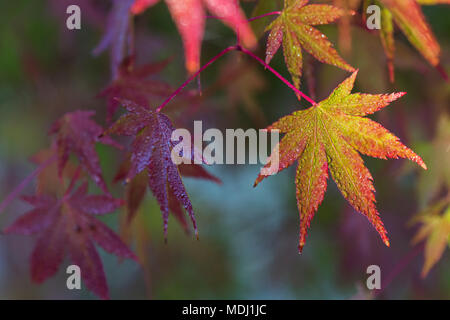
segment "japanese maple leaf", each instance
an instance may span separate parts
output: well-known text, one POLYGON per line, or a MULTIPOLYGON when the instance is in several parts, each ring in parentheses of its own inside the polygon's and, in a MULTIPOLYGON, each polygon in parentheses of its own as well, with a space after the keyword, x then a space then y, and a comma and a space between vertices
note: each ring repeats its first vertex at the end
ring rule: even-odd
POLYGON ((414 238, 412 242, 416 244, 420 242, 425 241, 424 257, 425 261, 422 271, 422 277, 426 277, 431 269, 441 258, 447 246, 450 246, 450 195, 444 199, 439 201, 434 205, 427 208, 417 216, 413 218, 413 222, 421 224, 421 226, 414 238))
POLYGON ((159 204, 163 218, 164 224, 164 233, 167 237, 167 230, 170 204, 171 200, 177 202, 186 210, 190 217, 196 234, 197 230, 196 223, 192 206, 180 176, 178 166, 172 162, 171 155, 172 150, 175 145, 171 140, 171 136, 174 129, 171 122, 168 117, 163 114, 138 105, 130 101, 122 101, 122 104, 129 112, 118 119, 106 132, 120 135, 131 136, 135 137, 131 147, 131 162, 129 171, 124 181, 129 182, 140 173, 145 170, 147 171, 148 180, 148 184, 151 190, 159 204))
MULTIPOLYGON (((305 110, 296 112, 279 120, 270 126, 267 130, 277 130, 286 134, 276 147, 265 167, 265 174, 274 174, 291 165, 297 159, 296 192, 298 208, 300 215, 300 231, 299 250, 301 251, 305 243, 308 228, 313 217, 323 199, 327 186, 328 170, 333 178, 342 194, 356 210, 365 215, 377 230, 385 244, 390 245, 386 232, 375 205, 374 189, 371 174, 365 166, 358 152, 370 156, 384 159, 389 158, 408 158, 426 169, 426 165, 419 156, 402 144, 399 139, 379 124, 363 116, 374 113, 405 94, 395 93, 387 95, 351 94, 357 72, 351 76, 338 86, 328 98, 305 110), (279 153, 279 164, 277 168, 269 169, 276 156, 275 152, 279 153)), ((261 172, 255 182, 255 186, 266 177, 261 172)))
POLYGON ((441 50, 439 45, 421 10, 419 3, 425 4, 450 3, 450 1, 424 0, 419 1, 413 0, 379 0, 383 6, 381 14, 381 30, 380 34, 382 42, 388 61, 388 68, 391 81, 394 81, 394 71, 393 62, 395 51, 394 28, 394 21, 409 40, 409 41, 431 65, 438 68, 445 76, 445 72, 439 67, 441 50))
POLYGON ((336 66, 347 71, 354 71, 354 68, 349 65, 342 59, 326 36, 312 26, 330 23, 347 14, 345 10, 330 5, 316 4, 307 5, 309 0, 285 0, 285 7, 278 18, 269 25, 265 30, 270 30, 267 43, 266 56, 266 63, 269 63, 282 44, 286 64, 291 75, 295 86, 299 89, 303 69, 302 48, 314 57, 321 62, 336 66))
MULTIPOLYGON (((181 35, 184 44, 186 67, 189 73, 194 73, 200 68, 200 58, 201 44, 204 36, 205 20, 206 16, 205 11, 205 6, 214 15, 235 31, 244 46, 251 47, 256 46, 256 39, 244 14, 236 0, 165 0, 171 14, 181 35)), ((136 14, 143 12, 146 8, 158 1, 140 0, 136 0, 131 10, 136 14)))
POLYGON ((72 151, 78 158, 80 163, 96 184, 106 193, 108 193, 107 187, 102 175, 98 156, 95 149, 95 143, 98 142, 119 148, 122 147, 108 137, 103 135, 103 128, 90 118, 96 113, 92 111, 77 111, 68 113, 54 123, 49 132, 50 135, 55 135, 58 155, 58 165, 60 177, 72 151))
POLYGON ((115 233, 94 216, 108 213, 115 210, 122 205, 122 201, 106 195, 87 195, 87 183, 84 183, 80 188, 58 199, 52 196, 44 195, 33 196, 23 198, 34 208, 20 217, 11 225, 4 230, 6 234, 40 234, 31 255, 31 277, 34 282, 40 283, 52 276, 57 272, 67 253, 72 263, 79 266, 81 270, 81 275, 87 287, 98 296, 104 299, 108 299, 108 288, 101 260, 94 245, 96 243, 108 252, 123 258, 138 259, 115 233))
POLYGON ((107 120, 110 120, 119 107, 119 99, 124 99, 129 100, 141 105, 148 105, 154 97, 168 97, 173 91, 170 85, 158 80, 148 79, 148 77, 157 73, 164 69, 169 61, 168 59, 158 62, 152 63, 137 67, 134 66, 134 57, 131 56, 124 59, 119 68, 119 72, 118 76, 110 85, 100 92, 99 97, 107 97, 107 120))

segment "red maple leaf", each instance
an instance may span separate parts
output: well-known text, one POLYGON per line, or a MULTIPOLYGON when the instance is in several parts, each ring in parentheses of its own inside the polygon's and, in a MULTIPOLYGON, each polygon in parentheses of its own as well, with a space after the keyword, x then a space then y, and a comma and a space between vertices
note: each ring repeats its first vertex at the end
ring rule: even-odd
MULTIPOLYGON (((175 130, 169 118, 163 114, 138 105, 130 101, 121 101, 122 105, 127 109, 128 113, 119 118, 106 132, 109 133, 135 137, 131 147, 130 167, 125 179, 129 184, 139 173, 147 171, 148 184, 153 194, 158 201, 163 218, 165 236, 167 236, 167 231, 169 212, 171 208, 175 208, 174 204, 177 203, 186 210, 190 217, 196 234, 197 234, 197 228, 192 205, 182 182, 179 169, 173 162, 171 158, 171 153, 173 148, 176 144, 171 140, 172 132, 175 130)), ((182 155, 190 158, 193 155, 182 155)))
POLYGON ((123 200, 115 199, 107 195, 87 195, 87 183, 85 183, 74 192, 70 192, 70 187, 64 196, 59 199, 53 196, 43 195, 24 197, 24 201, 35 207, 20 217, 11 225, 5 229, 5 233, 10 233, 26 235, 40 233, 31 256, 31 277, 34 282, 41 283, 56 273, 68 252, 72 264, 80 266, 82 279, 90 290, 103 299, 108 299, 108 288, 101 260, 94 245, 96 243, 108 252, 122 258, 137 259, 133 252, 126 246, 114 232, 94 216, 108 213, 115 210, 123 204, 123 200))
POLYGON ((118 77, 107 87, 99 93, 99 97, 106 97, 107 101, 107 120, 109 121, 117 110, 119 106, 119 99, 129 100, 141 105, 148 105, 154 97, 168 97, 173 91, 171 86, 161 81, 147 78, 161 71, 167 66, 169 59, 154 63, 146 64, 136 68, 134 64, 135 57, 131 56, 124 59, 119 68, 118 77))
MULTIPOLYGON (((165 0, 171 14, 181 35, 184 44, 186 65, 188 72, 193 73, 199 69, 200 65, 200 59, 201 43, 203 39, 206 18, 205 7, 213 14, 223 21, 227 25, 234 30, 245 46, 252 47, 256 45, 256 39, 243 11, 236 0, 165 0)), ((136 0, 131 9, 132 14, 139 14, 157 2, 156 0, 136 0)))

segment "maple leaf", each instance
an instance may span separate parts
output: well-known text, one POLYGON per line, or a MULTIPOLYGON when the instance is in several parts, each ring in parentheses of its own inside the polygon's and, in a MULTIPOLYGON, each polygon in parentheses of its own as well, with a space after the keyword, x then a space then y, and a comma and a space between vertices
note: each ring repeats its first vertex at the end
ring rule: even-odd
POLYGON ((441 258, 446 247, 450 245, 450 196, 446 196, 448 197, 427 208, 412 219, 411 223, 419 223, 422 225, 411 242, 415 244, 426 240, 424 254, 425 262, 422 271, 422 277, 426 277, 431 269, 441 258))
POLYGON ((349 65, 342 59, 326 36, 312 26, 330 23, 347 14, 344 10, 330 5, 316 4, 307 5, 309 0, 301 0, 297 1, 285 0, 285 7, 278 18, 271 23, 265 30, 270 30, 267 43, 266 56, 266 62, 268 65, 282 44, 286 64, 291 75, 295 86, 299 89, 303 69, 302 48, 314 57, 321 62, 336 66, 347 71, 354 71, 354 68, 349 65))
POLYGON ((450 3, 449 1, 438 1, 434 0, 428 1, 404 0, 382 0, 378 1, 383 5, 381 20, 381 30, 380 35, 382 42, 388 61, 388 68, 391 81, 394 81, 394 71, 393 62, 395 50, 394 31, 393 23, 395 22, 405 35, 409 41, 433 67, 438 67, 440 62, 440 46, 426 20, 418 3, 434 4, 441 3, 450 3))
MULTIPOLYGON (((131 147, 130 169, 125 179, 126 182, 130 182, 139 174, 145 170, 147 171, 148 183, 151 190, 159 204, 163 218, 164 224, 164 233, 167 238, 167 231, 169 212, 174 202, 177 203, 185 209, 190 217, 196 234, 198 234, 193 208, 182 181, 180 175, 177 165, 172 162, 171 155, 172 149, 176 145, 171 139, 172 132, 175 130, 169 118, 163 114, 138 105, 130 101, 122 101, 122 105, 127 109, 128 113, 119 118, 106 132, 115 134, 135 137, 131 147)), ((182 155, 190 157, 192 155, 182 155)))
POLYGON ((127 42, 129 37, 131 16, 130 13, 131 6, 134 4, 134 0, 113 0, 113 5, 109 15, 105 33, 97 46, 93 51, 93 55, 98 55, 109 48, 110 50, 110 66, 112 77, 115 80, 118 74, 118 69, 126 54, 126 50, 127 42))
MULTIPOLYGON (((205 20, 205 6, 210 12, 215 15, 227 25, 234 30, 245 46, 250 47, 254 47, 257 41, 247 21, 244 13, 236 0, 165 0, 170 12, 181 35, 184 44, 186 67, 189 73, 194 73, 200 68, 200 58, 201 44, 204 36, 205 20)), ((137 0, 131 10, 136 14, 143 12, 149 6, 153 5, 156 1, 147 1, 137 0)))
POLYGON ((107 195, 87 195, 87 182, 71 193, 67 193, 61 198, 45 195, 40 195, 23 198, 34 208, 20 217, 11 225, 5 229, 5 233, 21 234, 26 235, 40 233, 31 256, 31 276, 33 281, 39 283, 54 275, 57 271, 67 253, 72 263, 78 265, 82 270, 81 275, 87 287, 98 296, 104 299, 108 299, 108 287, 100 258, 94 246, 94 242, 108 252, 123 258, 138 259, 115 233, 94 216, 108 213, 115 210, 123 204, 122 200, 115 199, 107 195))
POLYGON ((120 148, 122 147, 107 136, 101 136, 103 132, 103 128, 90 118, 96 113, 92 111, 78 111, 67 113, 61 118, 54 122, 49 132, 50 135, 55 135, 58 158, 58 169, 60 177, 62 172, 68 161, 70 153, 73 152, 78 158, 80 163, 98 186, 106 193, 108 193, 107 187, 102 175, 98 156, 95 149, 95 143, 98 142, 120 148))
POLYGON ((134 56, 129 56, 120 65, 117 78, 107 87, 99 93, 99 97, 107 97, 107 120, 110 121, 112 117, 119 107, 119 99, 124 99, 129 100, 141 105, 148 105, 153 97, 168 97, 173 91, 171 86, 161 81, 150 79, 148 77, 161 71, 167 66, 169 59, 154 63, 147 64, 136 68, 134 65, 134 56))
MULTIPOLYGON (((377 230, 385 244, 390 245, 386 232, 375 205, 374 189, 371 174, 365 166, 358 152, 367 155, 383 159, 390 158, 406 158, 414 161, 426 169, 426 165, 419 156, 401 143, 399 139, 379 124, 363 116, 374 113, 404 95, 404 93, 395 93, 387 95, 351 94, 357 72, 355 72, 339 85, 328 98, 305 110, 296 112, 281 119, 268 127, 268 130, 277 130, 286 134, 276 147, 264 169, 268 170, 265 174, 274 174, 286 168, 298 159, 298 163, 296 179, 296 194, 298 207, 300 214, 300 231, 299 250, 301 251, 305 243, 308 228, 313 217, 323 199, 327 186, 328 170, 333 178, 342 194, 356 210, 365 215, 377 230), (277 168, 271 168, 277 152, 279 156, 279 164, 277 168)), ((266 177, 261 171, 255 182, 255 186, 266 177)))

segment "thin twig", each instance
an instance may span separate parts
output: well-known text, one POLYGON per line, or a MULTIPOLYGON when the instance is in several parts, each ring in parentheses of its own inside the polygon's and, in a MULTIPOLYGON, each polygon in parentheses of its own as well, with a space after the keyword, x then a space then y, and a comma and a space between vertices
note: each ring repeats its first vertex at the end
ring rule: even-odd
POLYGON ((271 67, 260 58, 252 52, 246 49, 239 45, 235 45, 227 48, 222 51, 199 69, 198 71, 193 74, 177 89, 156 109, 156 112, 159 112, 174 98, 192 81, 202 72, 220 58, 226 54, 231 51, 239 51, 251 57, 257 61, 278 78, 298 95, 302 97, 306 100, 313 105, 318 104, 311 98, 298 89, 291 83, 279 73, 271 67))
POLYGON ((276 76, 297 94, 304 98, 306 100, 313 105, 317 104, 315 101, 298 89, 296 87, 280 74, 266 63, 260 58, 252 52, 240 46, 236 49, 248 55, 257 61, 276 76))
POLYGON ((189 77, 185 82, 166 99, 155 111, 159 112, 176 96, 192 81, 202 72, 208 67, 221 57, 228 53, 229 52, 237 49, 237 46, 230 46, 211 59, 210 61, 203 66, 196 72, 189 77))
POLYGON ((281 13, 281 11, 273 11, 275 12, 271 12, 267 13, 248 19, 248 23, 249 22, 262 18, 272 15, 280 15, 281 13))

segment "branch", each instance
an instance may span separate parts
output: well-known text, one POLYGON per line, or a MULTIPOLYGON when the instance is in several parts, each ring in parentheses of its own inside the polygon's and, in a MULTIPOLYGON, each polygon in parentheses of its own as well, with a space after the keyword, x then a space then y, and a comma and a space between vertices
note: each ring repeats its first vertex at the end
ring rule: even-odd
POLYGON ((208 67, 221 57, 228 53, 229 52, 237 49, 237 47, 236 46, 232 46, 225 49, 213 58, 196 72, 189 77, 185 82, 166 99, 155 111, 159 112, 176 96, 192 81, 202 72, 208 67))
POLYGON ((156 112, 159 112, 174 98, 192 81, 202 72, 220 58, 226 54, 231 51, 238 51, 242 52, 251 57, 262 65, 277 77, 298 95, 302 97, 306 100, 313 105, 318 104, 311 98, 298 89, 291 83, 279 73, 271 67, 260 58, 252 52, 244 48, 238 44, 227 48, 222 51, 199 69, 198 71, 193 74, 177 89, 156 109, 156 112))
POLYGON ((236 49, 248 55, 257 61, 276 76, 284 83, 290 88, 298 95, 299 95, 313 105, 317 104, 315 101, 298 89, 291 83, 280 74, 252 52, 240 46, 236 49))

